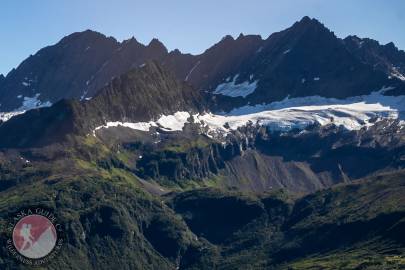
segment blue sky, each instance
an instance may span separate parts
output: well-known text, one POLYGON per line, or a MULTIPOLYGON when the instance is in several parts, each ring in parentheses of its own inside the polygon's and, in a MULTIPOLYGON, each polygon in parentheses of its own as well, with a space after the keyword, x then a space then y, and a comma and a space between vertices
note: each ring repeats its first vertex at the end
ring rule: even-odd
POLYGON ((23 60, 43 47, 55 43, 64 36, 77 31, 92 29, 121 40, 134 36, 143 43, 147 43, 154 37, 158 38, 170 49, 179 48, 182 52, 200 53, 227 34, 236 36, 240 33, 249 34, 261 34, 264 38, 273 32, 284 29, 305 15, 317 18, 340 37, 344 37, 350 34, 373 38, 385 44, 392 41, 401 49, 405 49, 405 1, 401 0, 282 0, 251 0, 247 1, 235 0, 163 0, 159 1, 117 0, 66 0, 62 1, 50 0, 2 0, 0 11, 0 73, 6 74, 23 60))

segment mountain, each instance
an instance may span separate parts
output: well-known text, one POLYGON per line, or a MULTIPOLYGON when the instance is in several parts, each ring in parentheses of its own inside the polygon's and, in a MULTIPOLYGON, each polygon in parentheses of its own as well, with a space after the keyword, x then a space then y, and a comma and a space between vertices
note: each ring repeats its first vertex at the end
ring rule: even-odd
POLYGON ((107 38, 101 34, 90 31, 86 31, 82 33, 76 33, 64 38, 57 44, 42 49, 22 62, 17 69, 14 69, 7 74, 5 81, 1 90, 1 97, 2 111, 15 109, 20 107, 25 97, 32 97, 38 94, 41 101, 49 101, 53 103, 63 98, 79 98, 86 89, 86 83, 100 68, 111 56, 113 49, 117 46, 117 42, 112 38, 107 38))
POLYGON ((93 97, 99 89, 109 82, 112 78, 123 74, 134 68, 139 66, 150 60, 162 60, 169 55, 164 45, 155 39, 146 46, 138 42, 133 38, 120 43, 99 33, 88 30, 82 32, 69 35, 56 44, 42 49, 21 63, 18 68, 11 71, 4 80, 0 89, 0 94, 1 111, 9 111, 21 107, 24 99, 38 95, 38 99, 44 102, 48 101, 54 103, 62 99, 83 99, 93 97))
POLYGON ((93 98, 87 101, 63 100, 50 107, 32 110, 14 117, 0 125, 1 149, 13 148, 52 147, 60 142, 70 144, 78 137, 94 137, 107 147, 119 148, 127 157, 126 168, 142 179, 156 182, 162 185, 176 185, 183 187, 191 184, 204 185, 210 181, 223 187, 259 193, 282 187, 300 194, 304 194, 379 172, 403 168, 403 124, 397 118, 398 111, 389 108, 388 112, 377 107, 375 115, 371 109, 357 109, 358 99, 354 104, 342 105, 330 105, 332 109, 319 105, 319 113, 314 105, 308 113, 310 117, 315 114, 314 120, 306 119, 306 112, 300 109, 296 112, 287 109, 263 111, 253 114, 236 116, 216 115, 209 112, 206 98, 185 82, 178 81, 173 74, 156 62, 149 62, 114 79, 93 98), (359 169, 358 164, 368 165, 359 169), (297 121, 291 118, 297 113, 297 121))
POLYGON ((62 100, 50 107, 31 110, 24 114, 16 116, 0 125, 1 147, 31 147, 37 145, 48 144, 62 139, 69 135, 86 135, 97 127, 109 122, 130 122, 149 121, 163 114, 170 114, 180 111, 185 111, 197 113, 204 110, 204 101, 199 92, 182 82, 178 82, 172 74, 154 62, 147 62, 143 67, 134 69, 123 75, 114 79, 106 86, 91 100, 80 102, 76 100, 62 100))
POLYGON ((404 64, 405 58, 405 52, 402 50, 400 50, 391 42, 384 45, 379 44, 377 41, 371 39, 365 38, 360 38, 356 36, 349 36, 343 40, 348 50, 365 63, 372 65, 374 69, 377 69, 384 72, 388 76, 395 77, 405 81, 405 68, 404 64))
POLYGON ((317 20, 305 17, 289 28, 271 35, 264 40, 259 36, 241 34, 237 39, 227 36, 200 55, 183 54, 178 50, 169 52, 159 40, 154 39, 147 45, 141 44, 134 38, 120 42, 89 30, 69 35, 56 44, 42 49, 22 62, 18 68, 10 72, 0 85, 0 111, 22 110, 25 101, 35 99, 37 105, 56 102, 64 98, 83 99, 91 99, 109 81, 150 60, 155 60, 173 72, 180 81, 186 81, 198 90, 215 94, 210 106, 213 111, 226 111, 248 104, 254 105, 281 100, 287 97, 301 97, 317 95, 327 97, 342 98, 367 94, 385 87, 391 86, 396 88, 396 95, 403 93, 405 83, 401 79, 403 52, 388 44, 383 51, 375 41, 369 40, 364 48, 371 47, 366 53, 362 53, 349 37, 343 40, 336 37, 333 33, 317 20), (376 61, 386 68, 377 68, 376 61))
POLYGON ((231 36, 226 36, 219 42, 208 49, 202 54, 196 57, 195 64, 188 74, 187 79, 194 86, 202 90, 209 90, 216 86, 221 80, 232 72, 237 72, 245 61, 257 52, 263 42, 262 38, 260 36, 250 35, 245 36, 241 33, 237 39, 235 39, 231 36))
POLYGON ((54 213, 62 227, 64 243, 59 252, 44 268, 55 269, 373 269, 401 269, 405 267, 405 203, 404 199, 405 139, 405 97, 403 80, 392 72, 403 66, 402 51, 367 40, 351 37, 339 39, 319 21, 305 17, 288 28, 265 39, 254 35, 227 36, 200 55, 183 54, 178 49, 170 52, 155 38, 146 46, 132 38, 121 43, 92 31, 75 33, 30 57, 4 78, 0 77, 0 102, 5 110, 0 116, 0 269, 29 269, 10 256, 7 244, 9 235, 5 228, 9 218, 24 207, 41 207, 54 213))
POLYGON ((404 85, 401 80, 388 78, 384 73, 374 69, 371 65, 362 61, 350 52, 342 42, 333 33, 317 20, 304 17, 303 19, 284 31, 272 34, 269 38, 265 40, 258 51, 247 58, 236 71, 228 73, 223 78, 219 87, 213 87, 214 93, 223 94, 218 96, 220 105, 218 109, 229 110, 233 108, 248 104, 254 105, 281 100, 287 97, 301 97, 318 95, 323 97, 344 98, 352 96, 358 96, 379 90, 384 86, 394 86, 403 91, 404 85), (250 86, 250 91, 238 96, 228 93, 242 84, 250 86))

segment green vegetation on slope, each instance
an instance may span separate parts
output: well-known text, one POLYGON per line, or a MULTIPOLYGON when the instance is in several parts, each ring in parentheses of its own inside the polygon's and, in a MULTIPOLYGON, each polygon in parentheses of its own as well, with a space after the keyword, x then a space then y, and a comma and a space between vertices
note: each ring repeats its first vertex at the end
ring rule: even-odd
MULTIPOLYGON (((205 179, 203 184, 212 188, 201 188, 202 184, 193 180, 172 186, 175 192, 160 196, 146 191, 144 182, 133 173, 133 152, 106 146, 93 136, 83 138, 73 138, 69 145, 54 145, 44 148, 2 152, 0 156, 0 223, 3 228, 9 215, 26 206, 42 206, 53 210, 64 226, 67 242, 58 256, 47 267, 53 269, 154 269, 257 269, 339 269, 401 269, 404 263, 405 239, 405 172, 401 171, 377 176, 338 186, 301 197, 278 190, 260 196, 221 189, 221 176, 205 179)), ((0 269, 24 269, 10 256, 5 248, 6 236, 2 229, 0 237, 0 269)))

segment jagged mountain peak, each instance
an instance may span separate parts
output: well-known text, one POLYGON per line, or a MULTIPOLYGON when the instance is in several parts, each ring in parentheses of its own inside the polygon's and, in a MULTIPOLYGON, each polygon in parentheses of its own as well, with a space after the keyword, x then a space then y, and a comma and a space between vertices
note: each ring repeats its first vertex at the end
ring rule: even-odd
POLYGON ((61 40, 57 43, 63 45, 70 44, 73 42, 93 42, 97 40, 101 40, 106 39, 113 41, 118 44, 118 42, 115 38, 111 37, 107 37, 107 36, 99 32, 92 30, 88 29, 80 32, 75 32, 61 39, 61 40))
POLYGON ((367 38, 362 38, 355 36, 349 36, 342 40, 344 44, 349 51, 362 62, 367 64, 371 66, 376 70, 382 71, 388 76, 392 78, 398 79, 401 81, 405 81, 405 51, 401 50, 396 47, 394 43, 390 42, 384 45, 375 40, 367 38))
POLYGON ((241 32, 237 38, 237 40, 240 40, 244 38, 246 36, 242 33, 241 32))
POLYGON ((305 16, 301 18, 302 19, 298 21, 298 23, 303 24, 310 24, 323 25, 320 21, 315 18, 312 18, 308 16, 305 16))
POLYGON ((130 38, 122 41, 121 44, 125 45, 128 44, 142 44, 133 36, 130 38))
POLYGON ((169 52, 170 54, 175 55, 180 55, 183 53, 178 49, 177 48, 169 52))
POLYGON ((130 39, 125 40, 121 42, 120 46, 116 49, 114 53, 117 55, 118 54, 120 54, 126 51, 137 51, 146 48, 146 46, 138 41, 135 37, 131 37, 130 39))
POLYGON ((292 27, 303 27, 301 28, 307 27, 322 28, 326 28, 324 24, 315 18, 312 18, 308 16, 304 16, 302 19, 294 23, 292 27))
POLYGON ((240 33, 236 39, 231 35, 227 35, 223 37, 220 41, 210 48, 207 51, 211 49, 212 48, 220 47, 233 46, 240 46, 247 43, 257 42, 262 42, 263 40, 261 36, 262 35, 246 35, 242 33, 240 33))
POLYGON ((158 50, 165 51, 167 53, 168 51, 164 44, 158 39, 157 38, 153 38, 148 45, 148 47, 158 50))
POLYGON ((294 23, 291 27, 287 29, 287 32, 291 32, 290 35, 303 36, 306 38, 310 36, 316 36, 321 39, 321 37, 326 38, 326 37, 336 39, 337 41, 337 38, 333 32, 322 23, 316 19, 306 16, 301 19, 301 20, 294 23))
POLYGON ((231 35, 225 35, 220 41, 219 43, 224 42, 234 41, 235 40, 233 36, 231 35))
POLYGON ((398 47, 397 48, 393 42, 389 42, 383 46, 387 47, 386 48, 394 50, 399 50, 398 47))
POLYGON ((379 46, 383 47, 387 49, 398 51, 402 51, 404 50, 400 50, 393 42, 389 42, 385 44, 381 44, 379 41, 368 38, 363 38, 356 35, 350 35, 343 39, 343 41, 348 42, 354 42, 360 46, 358 47, 367 46, 371 46, 375 47, 379 46))

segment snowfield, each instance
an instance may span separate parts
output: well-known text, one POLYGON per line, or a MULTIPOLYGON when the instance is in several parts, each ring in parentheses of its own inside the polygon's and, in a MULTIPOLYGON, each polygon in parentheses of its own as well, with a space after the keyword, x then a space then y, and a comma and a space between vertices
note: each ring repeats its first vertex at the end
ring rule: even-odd
POLYGON ((13 117, 20 114, 22 114, 26 111, 16 111, 14 112, 0 112, 0 122, 3 121, 1 122, 5 122, 7 121, 13 117))
POLYGON ((297 128, 302 129, 310 125, 317 123, 321 125, 325 125, 331 123, 344 126, 347 130, 357 130, 363 127, 372 125, 376 120, 385 118, 396 119, 402 119, 405 109, 405 96, 384 96, 383 93, 393 88, 384 88, 379 91, 374 92, 369 95, 360 96, 343 99, 327 98, 316 96, 297 98, 287 98, 281 101, 263 105, 240 107, 228 113, 218 114, 209 113, 192 115, 187 112, 178 112, 173 115, 163 115, 156 121, 132 123, 110 122, 103 126, 96 128, 94 132, 101 128, 108 128, 114 126, 122 126, 142 131, 148 131, 151 127, 155 127, 159 126, 168 131, 181 131, 185 123, 190 122, 199 123, 208 129, 207 135, 211 136, 215 136, 219 134, 225 135, 231 131, 246 125, 250 122, 254 124, 260 125, 276 131, 286 131, 297 128))
MULTIPOLYGON (((22 114, 29 110, 42 107, 48 107, 52 105, 52 103, 48 101, 44 102, 43 102, 38 99, 40 95, 39 92, 32 97, 25 97, 23 98, 23 102, 21 107, 11 112, 0 112, 0 121, 4 122, 17 115, 22 114)), ((18 98, 22 98, 22 94, 16 97, 18 98)))

